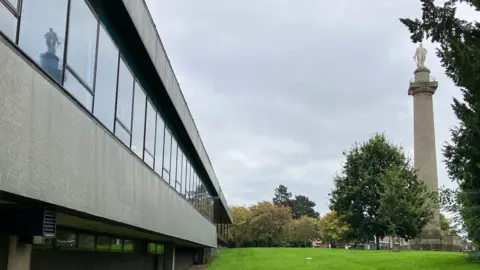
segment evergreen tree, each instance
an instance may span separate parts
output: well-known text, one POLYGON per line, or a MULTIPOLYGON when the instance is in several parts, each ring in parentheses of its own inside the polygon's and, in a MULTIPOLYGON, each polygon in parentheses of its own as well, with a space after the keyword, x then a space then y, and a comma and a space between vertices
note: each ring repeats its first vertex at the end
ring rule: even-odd
POLYGON ((315 202, 311 201, 308 197, 301 195, 296 195, 294 200, 292 202, 292 218, 295 219, 299 219, 303 216, 305 216, 316 219, 319 217, 319 213, 314 210, 315 205, 316 206, 315 202))
POLYGON ((275 189, 275 194, 273 200, 272 199, 273 204, 277 205, 278 206, 292 207, 292 203, 291 200, 292 194, 289 192, 288 191, 287 187, 283 185, 278 185, 280 186, 275 189))
POLYGON ((472 0, 448 0, 442 5, 436 5, 434 0, 421 0, 422 6, 422 19, 401 19, 402 23, 406 25, 411 33, 412 42, 419 42, 426 39, 439 44, 436 54, 440 59, 448 77, 459 87, 462 94, 462 100, 454 98, 452 107, 459 123, 451 132, 452 142, 446 144, 443 150, 449 176, 453 181, 457 182, 459 187, 458 192, 451 192, 454 196, 454 208, 461 217, 470 239, 478 243, 480 242, 480 129, 480 24, 476 22, 470 22, 456 18, 456 9, 459 3, 464 3, 480 11, 480 1, 472 0))

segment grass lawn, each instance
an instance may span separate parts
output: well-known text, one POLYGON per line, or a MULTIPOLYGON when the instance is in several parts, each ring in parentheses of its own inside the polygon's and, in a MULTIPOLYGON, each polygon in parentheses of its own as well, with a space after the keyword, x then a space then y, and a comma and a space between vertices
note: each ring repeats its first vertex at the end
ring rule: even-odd
POLYGON ((357 270, 418 270, 423 269, 432 270, 466 270, 475 269, 480 270, 480 266, 466 263, 464 260, 465 255, 458 253, 445 252, 411 251, 404 251, 397 253, 385 251, 351 250, 338 249, 288 248, 243 248, 241 249, 225 249, 220 252, 217 257, 209 267, 208 270, 242 270, 253 269, 257 270, 306 269, 333 270, 348 270, 352 269, 357 270), (306 260, 307 257, 313 258, 310 260, 306 260))

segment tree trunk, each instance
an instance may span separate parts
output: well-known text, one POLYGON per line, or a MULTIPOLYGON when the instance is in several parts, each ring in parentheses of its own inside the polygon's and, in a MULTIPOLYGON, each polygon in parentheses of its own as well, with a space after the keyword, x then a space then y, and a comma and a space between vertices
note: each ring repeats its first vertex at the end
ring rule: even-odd
POLYGON ((380 237, 376 236, 376 250, 380 250, 379 238, 380 237))

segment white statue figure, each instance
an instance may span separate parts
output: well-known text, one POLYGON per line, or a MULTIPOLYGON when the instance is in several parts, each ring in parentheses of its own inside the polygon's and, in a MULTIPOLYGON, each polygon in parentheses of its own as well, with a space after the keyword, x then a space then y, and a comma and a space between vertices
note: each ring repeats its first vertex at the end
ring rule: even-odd
POLYGON ((417 64, 417 68, 425 68, 425 61, 427 53, 427 50, 424 48, 422 43, 420 43, 416 50, 415 54, 413 58, 416 60, 417 64))
POLYGON ((46 42, 48 52, 51 53, 55 54, 57 46, 61 44, 60 43, 57 35, 53 30, 51 27, 48 32, 44 35, 46 42))

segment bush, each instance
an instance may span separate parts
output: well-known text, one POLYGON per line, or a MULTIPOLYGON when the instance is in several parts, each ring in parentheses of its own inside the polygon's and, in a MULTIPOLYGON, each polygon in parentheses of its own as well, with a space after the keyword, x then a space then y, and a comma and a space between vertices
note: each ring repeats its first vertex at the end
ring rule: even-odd
POLYGON ((468 254, 467 258, 466 260, 471 263, 473 263, 480 264, 480 251, 473 251, 469 253, 468 254))

